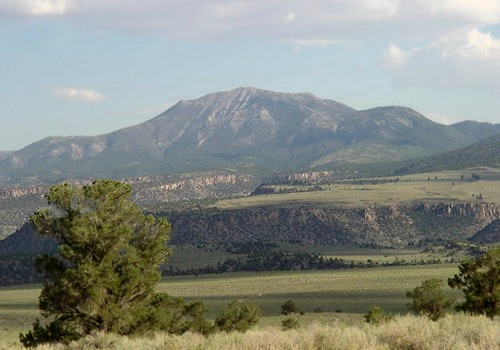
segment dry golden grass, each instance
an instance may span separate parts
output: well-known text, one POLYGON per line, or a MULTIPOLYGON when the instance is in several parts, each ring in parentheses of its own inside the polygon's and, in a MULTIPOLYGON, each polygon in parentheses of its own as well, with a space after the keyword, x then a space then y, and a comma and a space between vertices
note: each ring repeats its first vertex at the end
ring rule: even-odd
MULTIPOLYGON (((223 350, 276 350, 280 349, 299 350, 378 350, 401 349, 424 350, 500 350, 500 320, 492 321, 484 317, 473 317, 460 314, 455 314, 435 322, 417 316, 401 316, 385 324, 376 326, 365 324, 357 326, 349 326, 339 323, 324 325, 315 324, 305 325, 298 329, 286 331, 273 327, 252 330, 246 333, 219 333, 207 338, 199 335, 190 333, 179 336, 171 336, 160 332, 145 338, 131 338, 99 333, 68 345, 48 345, 37 348, 42 350, 85 349, 118 349, 129 350, 171 349, 186 350, 190 349, 223 350)), ((13 345, 4 349, 21 349, 20 346, 13 345)))

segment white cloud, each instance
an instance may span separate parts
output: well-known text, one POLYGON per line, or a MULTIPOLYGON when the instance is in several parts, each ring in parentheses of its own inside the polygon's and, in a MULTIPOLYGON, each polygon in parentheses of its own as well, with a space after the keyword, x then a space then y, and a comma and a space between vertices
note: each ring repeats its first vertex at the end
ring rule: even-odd
POLYGON ((403 75, 405 83, 420 84, 437 76, 443 84, 458 84, 463 79, 481 84, 481 79, 486 79, 484 84, 500 84, 491 79, 500 77, 500 42, 494 35, 487 32, 492 27, 497 30, 500 26, 500 0, 295 0, 226 0, 210 1, 188 0, 15 0, 0 0, 0 18, 33 19, 34 15, 45 18, 56 15, 62 20, 98 30, 113 30, 137 34, 155 35, 177 40, 192 40, 257 39, 290 44, 297 49, 310 46, 325 47, 340 43, 360 48, 376 45, 384 67, 397 79, 403 75), (435 72, 427 77, 419 73, 426 70, 435 72), (392 43, 384 52, 380 52, 380 47, 386 47, 387 43, 392 43), (474 75, 470 72, 477 69, 482 73, 474 75))
POLYGON ((413 54, 416 50, 409 51, 405 51, 401 49, 395 44, 389 46, 385 53, 383 55, 383 62, 386 67, 391 68, 400 68, 404 66, 406 62, 413 54))
POLYGON ((39 16, 37 17, 48 16, 62 16, 68 14, 69 10, 74 7, 74 2, 80 0, 0 0, 0 18, 9 18, 7 19, 39 16))
POLYGON ((95 91, 84 89, 68 88, 64 88, 66 89, 61 89, 52 91, 52 95, 56 97, 65 99, 69 100, 89 102, 100 102, 105 100, 105 96, 102 93, 95 91))
POLYGON ((463 43, 456 48, 449 51, 445 51, 445 56, 455 54, 459 55, 462 59, 476 59, 484 61, 492 60, 496 62, 500 59, 500 40, 495 38, 489 33, 484 33, 475 28, 466 33, 463 39, 463 43))
POLYGON ((60 15, 65 13, 68 8, 68 3, 64 0, 33 0, 28 2, 29 12, 34 15, 60 15))
POLYGON ((427 89, 459 89, 472 91, 484 91, 484 93, 500 93, 500 39, 495 38, 491 33, 482 31, 477 28, 467 29, 446 34, 432 42, 410 51, 403 51, 397 45, 392 45, 382 56, 382 63, 399 87, 423 87, 427 89))
POLYGON ((375 38, 383 38, 398 44, 397 39, 415 35, 416 40, 429 40, 428 35, 434 39, 449 32, 483 25, 500 23, 500 0, 336 0, 298 0, 293 2, 286 0, 226 0, 210 1, 188 0, 50 0, 0 0, 0 18, 42 15, 56 15, 68 21, 98 29, 109 29, 174 38, 206 39, 241 38, 255 37, 273 40, 307 39, 320 37, 326 40, 371 41, 375 38))
POLYGON ((432 0, 421 0, 420 5, 424 7, 432 16, 444 18, 447 17, 452 17, 484 23, 497 23, 500 19, 500 2, 496 0, 438 0, 440 1, 432 0))
POLYGON ((290 40, 289 42, 293 43, 298 49, 308 46, 311 47, 321 47, 328 46, 336 44, 348 44, 350 43, 344 41, 338 40, 333 40, 318 38, 310 38, 308 39, 302 39, 290 40))
POLYGON ((293 22, 297 17, 297 16, 293 11, 289 11, 286 16, 285 19, 286 22, 293 22))

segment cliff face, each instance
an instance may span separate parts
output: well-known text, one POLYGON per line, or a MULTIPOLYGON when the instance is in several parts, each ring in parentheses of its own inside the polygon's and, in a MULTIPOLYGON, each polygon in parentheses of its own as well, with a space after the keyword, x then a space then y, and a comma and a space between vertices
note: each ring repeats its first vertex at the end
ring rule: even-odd
MULTIPOLYGON (((141 205, 153 205, 160 202, 196 201, 229 197, 248 194, 254 190, 257 185, 257 181, 254 177, 245 174, 217 171, 200 174, 185 174, 181 176, 164 177, 160 176, 146 176, 130 179, 124 179, 123 181, 133 185, 132 200, 141 205)), ((46 205, 46 201, 44 197, 50 189, 46 186, 33 186, 31 187, 14 187, 0 190, 0 239, 8 236, 27 221, 30 215, 46 205)), ((74 182, 80 184, 88 183, 89 181, 74 182)))
POLYGON ((425 241, 436 241, 454 239, 466 239, 494 220, 500 218, 499 207, 492 204, 479 204, 459 203, 390 207, 371 206, 366 208, 322 207, 299 206, 282 208, 274 207, 264 207, 221 211, 217 210, 193 212, 180 214, 169 214, 173 227, 172 242, 177 243, 205 243, 222 244, 233 241, 268 240, 272 241, 299 242, 307 244, 351 244, 372 245, 388 247, 401 247, 425 241))
POLYGON ((213 172, 211 173, 196 175, 197 174, 184 175, 175 179, 141 178, 133 183, 134 187, 134 192, 133 196, 134 200, 139 203, 170 202, 189 200, 213 199, 241 195, 246 195, 252 192, 257 185, 257 180, 248 174, 232 173, 213 172))

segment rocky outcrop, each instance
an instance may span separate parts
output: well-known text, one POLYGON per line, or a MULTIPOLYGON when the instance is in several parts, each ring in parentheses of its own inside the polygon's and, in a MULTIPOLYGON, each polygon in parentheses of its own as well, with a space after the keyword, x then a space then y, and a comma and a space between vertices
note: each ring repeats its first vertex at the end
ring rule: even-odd
POLYGON ((160 180, 153 178, 149 181, 142 179, 134 183, 134 200, 139 203, 167 202, 197 200, 204 199, 214 199, 239 195, 247 195, 253 191, 257 185, 257 180, 252 176, 246 174, 230 173, 213 172, 204 174, 189 174, 169 180, 163 179, 160 180))
POLYGON ((445 216, 474 217, 479 219, 492 220, 496 219, 500 217, 500 211, 498 206, 492 203, 441 203, 437 204, 433 203, 423 203, 416 208, 424 212, 431 212, 437 215, 445 216))
POLYGON ((47 187, 39 186, 34 186, 32 187, 21 187, 9 188, 1 190, 0 191, 0 198, 22 197, 24 196, 35 195, 42 196, 47 193, 47 187))
POLYGON ((186 213, 168 214, 173 226, 173 243, 205 243, 222 244, 233 241, 273 241, 296 242, 311 244, 354 244, 390 247, 401 247, 427 241, 442 241, 468 238, 480 229, 498 217, 498 207, 492 204, 438 204, 397 207, 393 206, 373 206, 362 208, 335 207, 331 206, 262 207, 230 210, 208 210, 186 213))

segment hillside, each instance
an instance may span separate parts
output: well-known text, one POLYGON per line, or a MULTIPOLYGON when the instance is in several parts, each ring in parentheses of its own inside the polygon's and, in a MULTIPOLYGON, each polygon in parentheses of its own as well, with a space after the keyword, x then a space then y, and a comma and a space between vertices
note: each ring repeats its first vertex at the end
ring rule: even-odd
POLYGON ((274 171, 283 172, 299 171, 348 163, 366 163, 398 160, 439 153, 473 143, 484 135, 473 130, 483 127, 481 123, 463 128, 442 125, 431 121, 413 110, 403 107, 381 107, 360 111, 332 100, 320 99, 308 93, 291 94, 267 91, 253 88, 239 88, 234 90, 210 94, 195 100, 179 102, 160 115, 144 123, 104 135, 88 137, 49 137, 0 158, 0 185, 52 183, 70 179, 83 179, 104 177, 119 178, 223 169, 231 169, 254 174, 267 175, 274 171))
POLYGON ((500 134, 500 124, 495 124, 484 122, 480 122, 468 120, 469 121, 464 121, 457 123, 451 125, 451 127, 463 134, 478 139, 486 138, 500 134))
POLYGON ((424 158, 406 162, 406 165, 393 172, 396 174, 407 174, 447 170, 455 170, 482 166, 493 167, 500 167, 500 133, 496 135, 480 141, 469 146, 434 156, 424 158))
POLYGON ((481 244, 497 243, 500 242, 500 218, 492 222, 472 236, 470 239, 470 241, 481 244))

